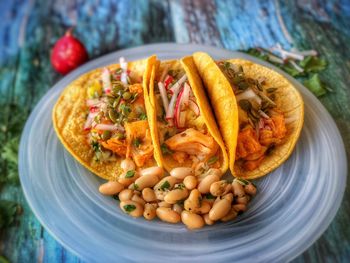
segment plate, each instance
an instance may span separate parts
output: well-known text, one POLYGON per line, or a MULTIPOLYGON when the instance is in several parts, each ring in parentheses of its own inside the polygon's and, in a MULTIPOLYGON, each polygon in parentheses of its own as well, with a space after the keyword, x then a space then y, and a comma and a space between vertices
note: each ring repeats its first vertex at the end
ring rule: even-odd
POLYGON ((345 188, 347 166, 344 146, 338 129, 327 111, 315 97, 297 81, 269 64, 244 54, 207 46, 171 44, 155 44, 115 52, 92 61, 74 71, 52 87, 36 106, 26 123, 21 140, 19 154, 19 172, 24 193, 33 212, 48 232, 64 246, 86 261, 93 262, 131 261, 150 262, 180 261, 185 262, 257 262, 286 262, 296 257, 309 247, 326 229, 334 217, 340 205, 345 188), (70 156, 56 137, 51 120, 51 111, 63 88, 83 73, 92 69, 117 62, 119 57, 123 56, 130 61, 157 54, 160 59, 180 58, 195 51, 206 51, 216 59, 231 58, 245 58, 278 71, 292 82, 301 93, 305 102, 305 122, 300 139, 292 155, 281 167, 262 179, 256 181, 259 193, 252 201, 248 210, 234 221, 205 227, 197 231, 189 231, 182 224, 172 225, 155 220, 148 222, 142 218, 132 218, 122 213, 116 201, 111 198, 99 195, 98 188, 102 181, 84 168, 70 156))

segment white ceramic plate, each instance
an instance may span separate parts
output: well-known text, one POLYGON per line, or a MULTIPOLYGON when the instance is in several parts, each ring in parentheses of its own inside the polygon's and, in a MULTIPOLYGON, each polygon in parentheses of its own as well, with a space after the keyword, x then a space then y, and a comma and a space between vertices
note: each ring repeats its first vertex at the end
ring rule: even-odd
POLYGON ((156 44, 118 51, 89 62, 64 78, 48 91, 35 108, 27 121, 21 140, 19 158, 20 177, 25 196, 34 213, 43 225, 59 242, 85 260, 91 262, 113 262, 117 261, 160 262, 176 261, 189 262, 278 262, 291 260, 309 247, 326 229, 334 217, 341 202, 346 183, 346 157, 342 139, 334 122, 320 102, 305 88, 292 78, 269 64, 241 53, 200 45, 156 44), (301 93, 305 102, 305 122, 301 137, 292 156, 277 170, 256 182, 259 192, 250 205, 249 210, 233 222, 221 223, 195 231, 188 231, 182 224, 174 225, 166 224, 156 220, 149 222, 141 218, 134 219, 121 213, 117 201, 99 194, 98 187, 102 181, 84 168, 66 151, 55 135, 51 119, 51 112, 55 102, 66 85, 83 73, 92 69, 117 62, 119 57, 123 56, 130 61, 157 54, 160 59, 179 58, 195 51, 206 51, 216 59, 231 58, 246 58, 274 69, 287 77, 301 93))

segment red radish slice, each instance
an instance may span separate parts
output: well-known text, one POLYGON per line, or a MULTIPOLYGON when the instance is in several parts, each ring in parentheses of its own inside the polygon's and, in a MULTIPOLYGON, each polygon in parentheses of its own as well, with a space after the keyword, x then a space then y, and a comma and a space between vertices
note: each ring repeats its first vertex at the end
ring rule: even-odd
POLYGON ((189 100, 189 108, 197 115, 195 116, 199 116, 200 114, 200 110, 197 104, 194 100, 190 99, 189 100))
POLYGON ((116 126, 112 124, 97 124, 95 127, 96 129, 101 130, 116 131, 120 131, 123 129, 120 127, 116 126))
POLYGON ((124 57, 120 57, 119 60, 120 66, 122 70, 121 77, 121 82, 125 84, 129 84, 127 82, 128 69, 127 68, 127 62, 126 62, 124 57))
POLYGON ((97 116, 98 112, 90 112, 85 123, 83 128, 85 129, 83 130, 89 130, 91 128, 92 124, 93 121, 96 116, 97 116))
POLYGON ((100 100, 96 99, 90 99, 86 100, 86 103, 88 107, 98 106, 101 102, 100 100))
POLYGON ((102 82, 104 91, 107 93, 111 92, 110 91, 111 87, 111 76, 110 72, 108 68, 104 68, 102 74, 101 79, 102 77, 102 82), (109 92, 107 92, 108 90, 109 92))
POLYGON ((187 75, 185 74, 173 85, 172 86, 170 89, 171 90, 173 94, 178 94, 179 91, 182 86, 182 85, 187 79, 187 75))
POLYGON ((191 89, 189 85, 188 86, 187 81, 184 85, 182 100, 182 103, 180 103, 186 106, 188 106, 189 102, 190 89, 191 89))
POLYGON ((176 102, 174 115, 175 119, 175 125, 179 128, 180 128, 179 123, 180 125, 180 114, 182 102, 182 100, 184 92, 184 87, 180 92, 177 98, 176 102))
POLYGON ((172 76, 168 75, 167 75, 164 81, 164 85, 167 90, 169 90, 170 93, 169 87, 170 89, 170 84, 173 82, 174 78, 172 76))
POLYGON ((162 100, 165 112, 168 112, 169 105, 169 101, 168 99, 166 90, 163 83, 162 82, 158 82, 158 86, 162 100))

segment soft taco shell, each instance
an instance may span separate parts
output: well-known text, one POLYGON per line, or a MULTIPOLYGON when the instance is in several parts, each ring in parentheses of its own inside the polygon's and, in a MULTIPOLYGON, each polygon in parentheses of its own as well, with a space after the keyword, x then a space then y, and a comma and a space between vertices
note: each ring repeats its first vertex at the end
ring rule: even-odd
MULTIPOLYGON (((120 167, 121 158, 117 158, 117 160, 112 162, 104 162, 100 163, 93 161, 94 152, 91 147, 86 141, 86 135, 83 128, 86 118, 86 114, 89 108, 86 106, 87 94, 87 83, 91 80, 99 78, 101 74, 101 69, 95 69, 81 76, 66 87, 59 98, 53 109, 52 116, 54 128, 58 137, 67 150, 85 167, 95 174, 107 180, 116 180, 122 171, 120 167)), ((133 73, 136 78, 140 78, 140 82, 142 80, 143 89, 146 90, 149 83, 151 65, 155 63, 155 55, 147 59, 128 63, 128 67, 133 73)), ((120 67, 119 64, 107 66, 110 70, 114 70, 120 67)), ((145 97, 145 101, 147 101, 146 93, 144 93, 145 97)))
POLYGON ((149 91, 150 95, 149 112, 149 122, 150 122, 152 138, 154 143, 154 156, 159 166, 163 167, 168 171, 175 167, 182 166, 191 166, 192 162, 188 159, 184 164, 180 164, 174 160, 171 156, 163 156, 160 145, 158 128, 157 127, 157 112, 160 106, 157 102, 154 95, 154 81, 161 72, 165 64, 170 64, 170 69, 174 70, 183 69, 187 75, 189 83, 196 98, 199 109, 210 134, 218 144, 221 151, 220 158, 221 167, 220 168, 223 173, 228 169, 228 158, 220 132, 216 124, 212 110, 207 98, 199 75, 196 68, 192 57, 185 57, 179 61, 175 60, 171 61, 166 61, 163 63, 158 62, 154 64, 150 80, 149 91))
MULTIPOLYGON (((283 143, 277 146, 272 150, 270 154, 266 156, 258 168, 252 171, 241 170, 236 164, 233 169, 230 165, 231 172, 236 176, 247 179, 252 179, 262 177, 280 166, 291 154, 300 135, 304 119, 304 104, 301 96, 294 86, 284 77, 280 74, 266 67, 259 65, 247 60, 239 59, 232 59, 228 62, 242 66, 246 77, 257 79, 260 78, 265 78, 266 85, 272 87, 277 88, 276 93, 276 100, 277 108, 281 110, 284 114, 286 122, 286 126, 288 131, 283 143)), ((228 94, 232 89, 229 83, 225 77, 225 81, 221 80, 224 75, 216 64, 207 54, 199 52, 194 54, 194 59, 198 69, 207 89, 210 98, 221 95, 214 95, 220 93, 228 94), (220 75, 220 77, 214 77, 215 74, 220 75)), ((212 100, 212 104, 218 120, 227 120, 219 126, 222 133, 229 152, 236 152, 236 146, 238 123, 238 118, 237 114, 231 114, 237 112, 237 104, 233 95, 235 103, 227 106, 227 101, 218 103, 218 100, 212 100), (233 126, 235 136, 230 137, 230 130, 233 126)), ((235 155, 231 153, 230 158, 235 155)), ((232 163, 232 159, 230 159, 230 164, 232 163)))

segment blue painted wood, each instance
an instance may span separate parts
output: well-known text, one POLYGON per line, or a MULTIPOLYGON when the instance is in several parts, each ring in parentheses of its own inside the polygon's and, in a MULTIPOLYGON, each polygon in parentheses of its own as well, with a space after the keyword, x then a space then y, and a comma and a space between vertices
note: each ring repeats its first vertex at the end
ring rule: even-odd
MULTIPOLYGON (((329 60, 329 66, 323 78, 336 91, 320 99, 337 122, 346 143, 348 159, 350 156, 350 71, 348 42, 350 44, 350 4, 348 0, 329 0, 268 1, 258 0, 245 1, 221 0, 166 0, 118 1, 98 0, 47 1, 41 0, 16 0, 12 1, 0 1, 1 22, 0 29, 0 104, 4 106, 3 119, 9 121, 8 109, 10 103, 17 103, 31 109, 42 96, 61 76, 54 72, 49 63, 50 49, 57 39, 63 34, 67 27, 75 26, 75 33, 85 44, 92 59, 115 50, 149 43, 173 41, 180 43, 196 43, 212 45, 234 50, 258 46, 267 48, 279 43, 286 48, 315 48, 329 60)), ((13 262, 82 262, 75 255, 61 246, 39 223, 29 208, 19 187, 7 185, 0 193, 0 198, 15 200, 23 206, 24 212, 20 219, 20 224, 9 229, 1 235, 0 252, 13 262)), ((347 262, 350 258, 350 228, 348 224, 350 220, 350 195, 348 187, 344 201, 336 218, 322 237, 294 262, 347 262)))

